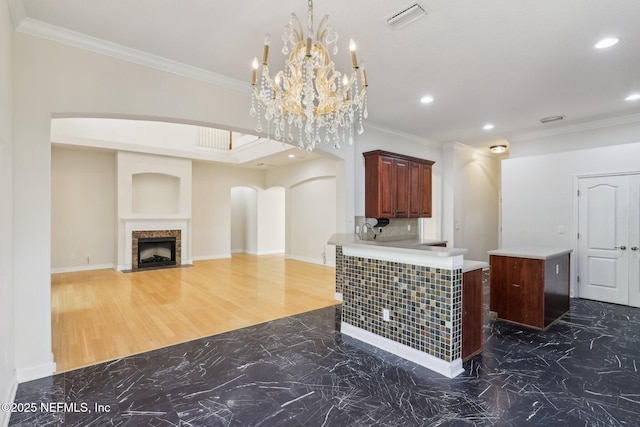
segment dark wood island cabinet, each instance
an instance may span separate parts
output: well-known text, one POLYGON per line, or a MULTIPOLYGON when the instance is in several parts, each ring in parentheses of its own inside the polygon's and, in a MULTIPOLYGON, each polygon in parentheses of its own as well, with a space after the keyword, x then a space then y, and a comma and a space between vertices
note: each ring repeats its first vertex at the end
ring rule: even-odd
POLYGON ((483 268, 488 267, 487 263, 479 261, 465 260, 463 264, 462 297, 462 360, 465 361, 482 351, 483 345, 483 268))
POLYGON ((496 312, 498 318, 544 330, 569 310, 570 250, 564 250, 552 248, 513 248, 489 251, 491 271, 490 278, 490 310, 496 312))

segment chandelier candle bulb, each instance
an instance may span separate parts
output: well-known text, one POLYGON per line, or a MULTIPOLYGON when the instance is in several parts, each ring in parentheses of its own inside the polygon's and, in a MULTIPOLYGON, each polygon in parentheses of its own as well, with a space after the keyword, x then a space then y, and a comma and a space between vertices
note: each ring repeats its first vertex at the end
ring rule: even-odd
POLYGON ((269 49, 271 38, 270 33, 265 36, 264 42, 263 61, 263 65, 268 65, 268 59, 269 49))
POLYGON ((349 43, 349 47, 351 54, 352 67, 355 71, 358 67, 356 56, 356 46, 355 42, 352 38, 349 43))
POLYGON ((366 62, 362 61, 360 62, 360 66, 361 76, 362 86, 366 88, 368 86, 366 74, 365 63, 366 62))
POLYGON ((253 73, 252 74, 252 85, 255 86, 256 86, 257 82, 257 73, 259 65, 257 57, 254 57, 252 64, 253 73))

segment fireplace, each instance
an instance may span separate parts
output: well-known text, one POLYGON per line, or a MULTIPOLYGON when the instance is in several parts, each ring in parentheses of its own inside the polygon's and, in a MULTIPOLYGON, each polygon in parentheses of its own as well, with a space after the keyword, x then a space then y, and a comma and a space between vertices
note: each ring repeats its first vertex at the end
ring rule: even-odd
POLYGON ((138 269, 146 268, 170 266, 176 266, 176 237, 158 237, 156 238, 138 238, 138 269))
POLYGON ((136 271, 144 269, 173 267, 181 265, 181 230, 152 230, 146 231, 133 231, 132 238, 132 270, 136 271))

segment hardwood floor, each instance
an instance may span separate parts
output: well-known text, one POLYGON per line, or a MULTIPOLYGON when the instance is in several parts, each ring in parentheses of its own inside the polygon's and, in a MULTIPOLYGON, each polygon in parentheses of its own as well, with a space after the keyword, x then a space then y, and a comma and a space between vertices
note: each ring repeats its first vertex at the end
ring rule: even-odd
POLYGON ((83 272, 52 274, 52 345, 58 373, 97 363, 147 351, 292 315, 337 304, 334 299, 335 283, 335 268, 286 259, 281 255, 258 256, 239 254, 229 259, 198 261, 191 267, 125 273, 112 270, 98 270, 83 272))

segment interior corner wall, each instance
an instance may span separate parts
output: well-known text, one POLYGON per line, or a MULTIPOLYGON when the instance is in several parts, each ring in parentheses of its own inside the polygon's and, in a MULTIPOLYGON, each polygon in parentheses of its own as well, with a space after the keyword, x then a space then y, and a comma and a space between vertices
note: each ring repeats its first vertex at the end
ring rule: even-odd
POLYGON ((116 266, 117 207, 116 170, 116 155, 112 152, 52 146, 51 163, 51 222, 52 226, 51 243, 52 256, 51 261, 52 272, 76 271, 86 269, 112 268, 116 266))
MULTIPOLYGON (((0 94, 0 161, 0 197, 3 202, 0 205, 0 264, 0 402, 5 403, 13 402, 17 384, 15 355, 14 318, 15 313, 14 294, 15 283, 14 279, 13 228, 13 88, 12 80, 13 72, 13 28, 7 2, 1 2, 0 7, 0 94)), ((0 411, 0 426, 7 425, 11 413, 7 411, 0 411)))
POLYGON ((455 177, 454 189, 455 193, 454 212, 453 217, 455 246, 469 249, 464 258, 473 260, 490 261, 487 251, 497 249, 499 245, 499 205, 500 183, 500 162, 498 158, 461 144, 457 144, 454 150, 455 160, 452 172, 455 177))
MULTIPOLYGON (((18 382, 50 375, 56 370, 51 349, 51 300, 50 283, 51 261, 51 118, 72 113, 76 116, 164 119, 215 126, 223 125, 236 129, 253 129, 254 123, 247 113, 250 105, 250 94, 239 92, 20 33, 13 33, 13 201, 13 221, 14 243, 13 282, 21 285, 14 288, 15 358, 18 382)), ((226 237, 221 238, 215 229, 203 238, 213 246, 221 245, 229 253, 228 222, 228 201, 230 192, 226 189, 226 237)), ((6 58, 6 44, 12 37, 4 37, 8 18, 2 16, 2 56, 6 58)), ((0 73, 6 74, 8 68, 2 65, 0 73)))

